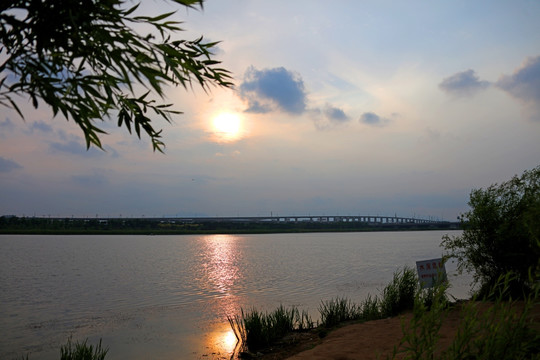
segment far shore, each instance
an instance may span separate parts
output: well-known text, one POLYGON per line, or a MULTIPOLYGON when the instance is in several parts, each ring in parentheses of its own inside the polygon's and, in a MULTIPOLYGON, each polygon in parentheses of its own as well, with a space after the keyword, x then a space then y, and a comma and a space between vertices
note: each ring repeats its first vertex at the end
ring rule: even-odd
POLYGON ((292 233, 343 232, 420 231, 449 230, 460 230, 461 224, 454 222, 420 223, 391 223, 345 222, 336 221, 328 222, 283 222, 275 223, 219 221, 209 222, 194 220, 190 222, 182 223, 157 219, 124 219, 120 218, 108 219, 75 219, 69 218, 63 219, 0 217, 0 234, 51 235, 199 235, 222 234, 257 234, 292 233))

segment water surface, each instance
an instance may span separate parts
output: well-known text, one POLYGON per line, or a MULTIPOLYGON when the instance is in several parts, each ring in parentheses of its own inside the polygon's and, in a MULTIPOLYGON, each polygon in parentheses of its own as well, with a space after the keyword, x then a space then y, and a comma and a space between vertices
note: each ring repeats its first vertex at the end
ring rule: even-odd
MULTIPOLYGON (((29 359, 59 359, 59 347, 69 337, 97 342, 101 338, 110 349, 107 360, 134 359, 214 359, 229 358, 235 344, 233 335, 226 321, 226 316, 254 306, 262 310, 272 310, 279 305, 294 305, 307 310, 316 318, 319 301, 344 296, 359 302, 369 294, 376 295, 391 280, 393 272, 406 265, 414 267, 415 261, 439 257, 442 251, 439 246, 442 235, 455 232, 417 232, 323 233, 293 234, 176 236, 136 236, 130 235, 100 236, 0 236, 0 358, 9 359, 29 354, 29 359)), ((467 296, 469 278, 451 278, 455 297, 467 296)), ((447 264, 447 270, 454 270, 454 264, 447 264)))

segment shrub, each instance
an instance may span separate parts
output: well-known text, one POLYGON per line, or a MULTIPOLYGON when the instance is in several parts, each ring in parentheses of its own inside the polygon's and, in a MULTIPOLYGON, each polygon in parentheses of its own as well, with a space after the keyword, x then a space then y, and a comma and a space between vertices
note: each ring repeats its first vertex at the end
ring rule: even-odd
POLYGON ((529 278, 530 268, 535 273, 539 270, 540 247, 538 243, 540 236, 540 166, 530 171, 525 171, 520 177, 515 176, 510 180, 499 185, 495 184, 485 189, 476 189, 471 192, 468 204, 471 209, 460 217, 464 231, 461 236, 451 237, 447 236, 443 238, 442 245, 449 253, 449 255, 458 258, 458 269, 473 272, 475 284, 479 285, 481 297, 488 294, 490 289, 496 284, 499 277, 511 272, 515 275, 508 289, 508 293, 515 297, 530 291, 532 285, 539 277, 529 278))

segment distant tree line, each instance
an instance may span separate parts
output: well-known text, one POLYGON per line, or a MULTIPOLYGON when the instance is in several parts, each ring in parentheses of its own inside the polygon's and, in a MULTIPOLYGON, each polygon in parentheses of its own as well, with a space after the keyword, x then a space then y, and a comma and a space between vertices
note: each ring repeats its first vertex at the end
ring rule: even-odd
POLYGON ((441 224, 415 224, 411 223, 389 224, 378 224, 358 222, 260 222, 238 221, 198 221, 197 219, 187 222, 171 219, 141 218, 60 218, 1 216, 0 221, 0 233, 7 234, 138 234, 187 234, 210 233, 257 233, 290 232, 357 231, 398 230, 425 230, 448 229, 456 228, 457 224, 453 223, 441 224))

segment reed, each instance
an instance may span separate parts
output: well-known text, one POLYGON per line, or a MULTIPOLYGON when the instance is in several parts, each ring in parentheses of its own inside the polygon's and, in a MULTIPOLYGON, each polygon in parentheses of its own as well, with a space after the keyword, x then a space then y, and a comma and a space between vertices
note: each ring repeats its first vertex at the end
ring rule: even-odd
POLYGON ((381 313, 380 305, 380 301, 378 297, 371 297, 371 295, 368 295, 367 298, 362 301, 360 305, 360 319, 365 320, 363 321, 376 320, 382 318, 381 313))
POLYGON ((406 266, 402 270, 394 272, 392 281, 383 289, 380 302, 380 307, 381 317, 389 317, 397 315, 403 311, 412 309, 414 305, 415 296, 418 291, 418 279, 415 270, 406 266))
POLYGON ((342 322, 360 319, 361 313, 361 309, 347 298, 337 298, 326 301, 322 301, 318 309, 320 314, 321 322, 321 326, 328 328, 333 327, 342 322))
POLYGON ((81 343, 77 341, 78 342, 73 343, 70 337, 66 344, 61 346, 61 356, 60 360, 103 360, 108 352, 108 348, 103 348, 101 338, 99 342, 96 346, 87 343, 87 339, 81 343))
POLYGON ((313 328, 314 324, 308 313, 304 311, 300 312, 296 307, 285 308, 282 304, 277 309, 269 313, 260 311, 254 308, 248 311, 241 310, 241 315, 228 316, 228 320, 238 340, 242 342, 241 350, 256 351, 271 345, 293 331, 302 331, 313 328))

